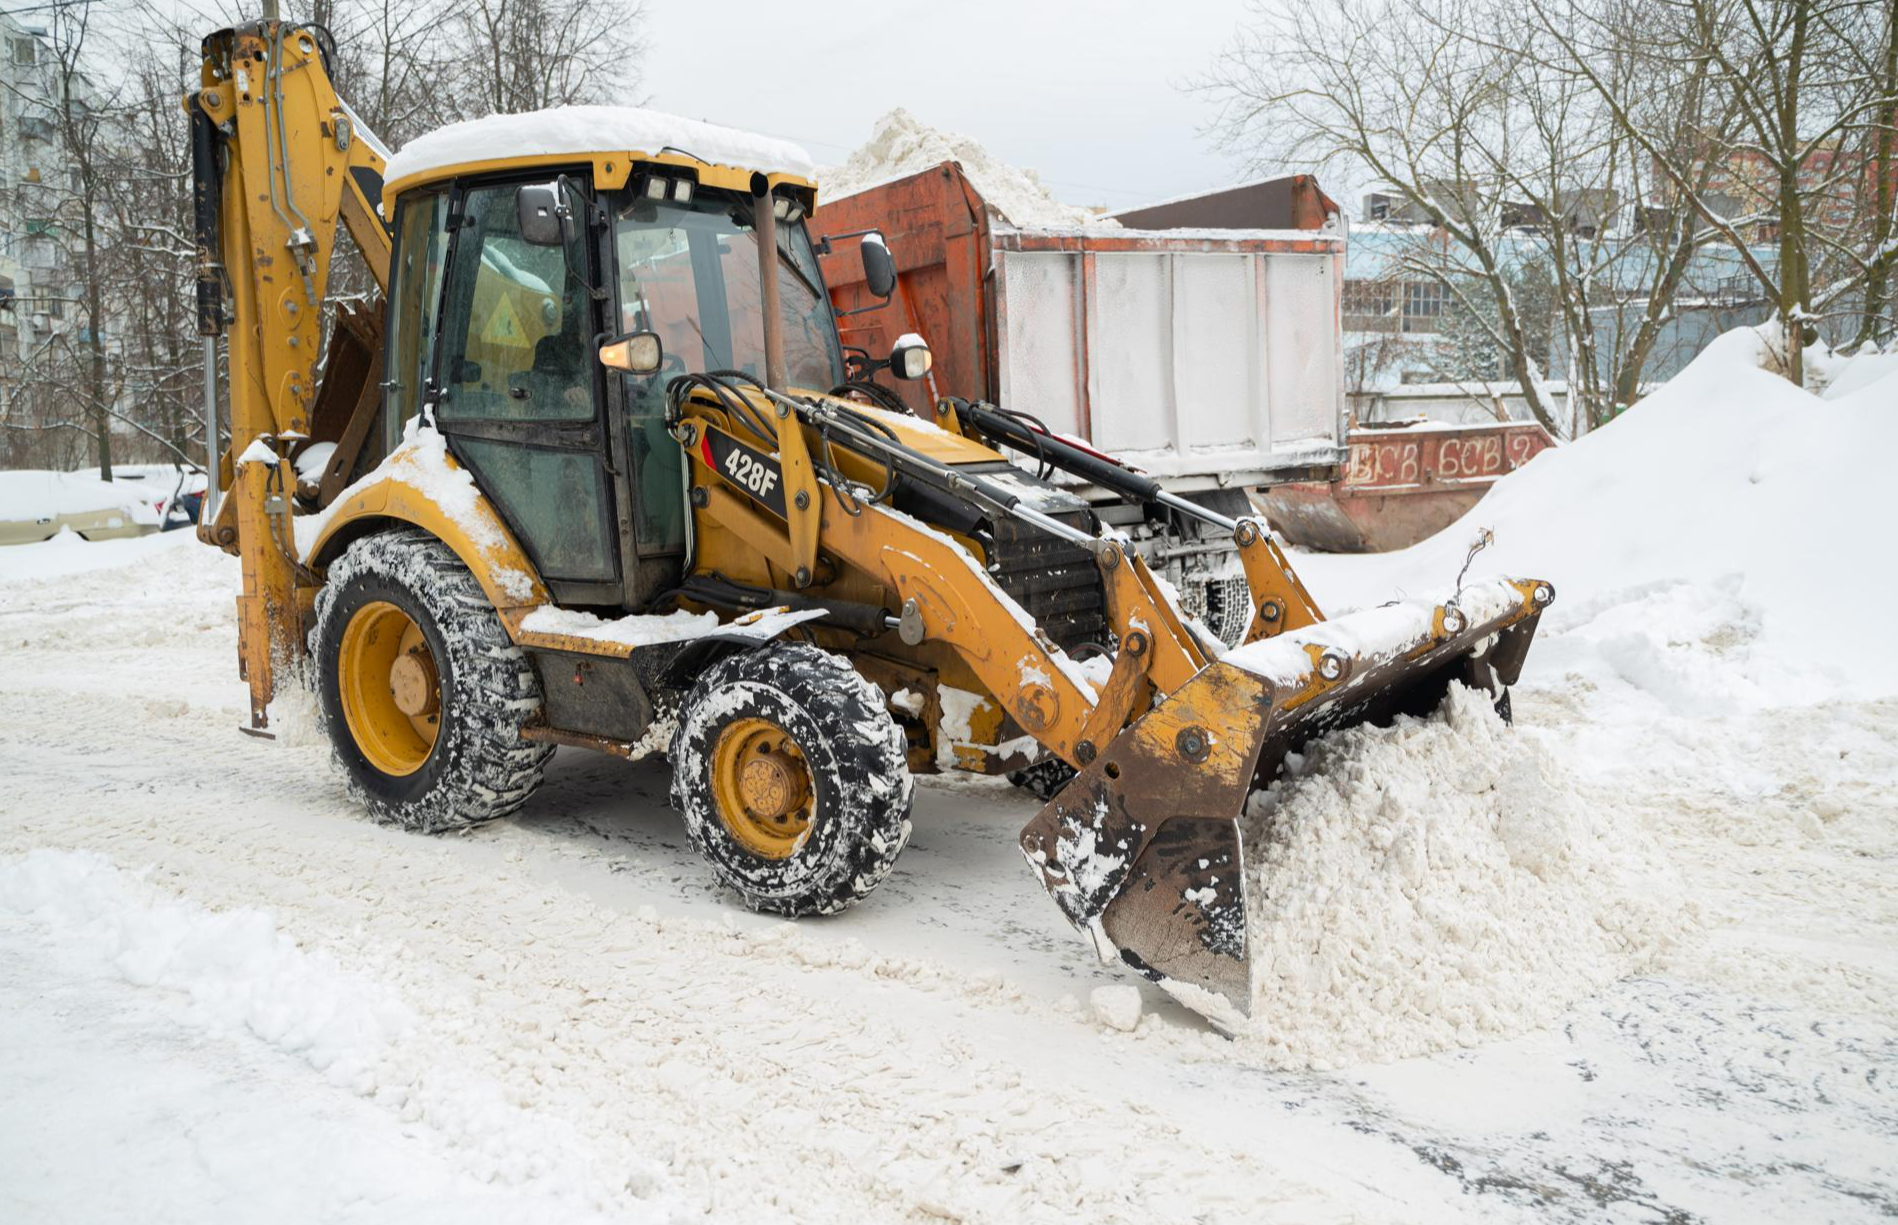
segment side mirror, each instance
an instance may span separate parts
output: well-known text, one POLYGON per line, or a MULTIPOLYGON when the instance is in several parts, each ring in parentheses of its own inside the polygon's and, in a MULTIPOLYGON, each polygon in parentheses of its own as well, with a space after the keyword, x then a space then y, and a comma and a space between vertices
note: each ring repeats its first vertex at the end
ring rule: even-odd
POLYGON ((571 215, 562 203, 558 182, 543 184, 527 184, 517 188, 517 217, 519 233, 523 241, 533 246, 550 247, 564 246, 571 215))
POLYGON ((893 377, 910 380, 921 379, 933 366, 933 356, 925 341, 915 333, 906 333, 897 340, 892 350, 888 363, 888 367, 893 377))
POLYGON ((892 255, 880 231, 872 230, 862 235, 860 250, 866 285, 870 293, 880 299, 889 299, 894 292, 897 282, 897 271, 892 255))
POLYGON ((644 331, 625 334, 600 346, 597 358, 608 368, 635 375, 650 375, 660 370, 664 357, 663 346, 660 338, 655 332, 644 331))

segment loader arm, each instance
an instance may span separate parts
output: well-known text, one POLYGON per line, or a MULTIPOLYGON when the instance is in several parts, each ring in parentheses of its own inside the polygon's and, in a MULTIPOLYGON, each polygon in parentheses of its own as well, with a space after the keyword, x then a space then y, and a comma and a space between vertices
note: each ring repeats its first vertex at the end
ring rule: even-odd
MULTIPOLYGON (((753 401, 752 412, 734 415, 691 400, 675 435, 693 458, 696 512, 787 574, 798 561, 781 495, 767 500, 714 461, 737 432, 764 453, 793 436, 803 454, 826 454, 837 443, 890 476, 867 486, 914 479, 948 498, 1086 548, 1098 568, 1114 650, 1109 675, 1086 674, 991 577, 974 544, 865 495, 865 466, 844 473, 827 461, 818 477, 819 572, 863 575, 906 646, 947 645, 1023 730, 1078 773, 1022 830, 1021 847, 1047 891, 1104 958, 1134 967, 1228 1029, 1243 1024, 1252 993, 1240 818, 1247 795, 1309 737, 1358 722, 1429 711, 1454 681, 1500 690, 1513 682, 1552 588, 1535 580, 1495 580, 1463 589, 1444 602, 1400 602, 1327 621, 1266 528, 1254 518, 1226 519, 1178 498, 1173 507, 1231 533, 1248 575, 1254 617, 1245 645, 1214 659, 1141 560, 1115 541, 1038 513, 983 474, 933 460, 897 437, 863 427, 846 404, 728 384, 725 394, 753 401), (769 437, 735 418, 798 423, 769 437)), ((1128 470, 1105 475, 1147 501, 1171 497, 1128 470)), ((782 454, 762 456, 784 471, 782 454)), ((1043 459, 1058 440, 1042 438, 1043 459)))
POLYGON ((300 657, 300 629, 290 517, 296 477, 281 446, 309 436, 318 381, 326 303, 339 219, 347 227, 379 287, 387 286, 391 241, 378 209, 387 152, 335 92, 319 28, 270 20, 217 31, 202 43, 201 88, 183 102, 192 124, 199 273, 198 327, 206 342, 206 428, 211 478, 199 534, 205 542, 236 549, 245 580, 239 606, 241 667, 251 690, 251 730, 263 730, 278 668, 300 657), (242 456, 261 438, 274 447, 278 462, 233 463, 217 454, 215 339, 227 336, 230 456, 242 456), (220 513, 218 495, 228 472, 228 501, 220 513))

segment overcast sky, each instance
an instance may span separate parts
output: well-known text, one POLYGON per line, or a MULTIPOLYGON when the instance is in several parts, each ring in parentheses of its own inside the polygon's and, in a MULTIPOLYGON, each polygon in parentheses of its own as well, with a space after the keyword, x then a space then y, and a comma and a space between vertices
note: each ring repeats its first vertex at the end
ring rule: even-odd
MULTIPOLYGON (((1185 87, 1207 69, 1245 15, 1241 0, 829 0, 800 5, 778 0, 644 0, 648 51, 635 101, 681 114, 796 140, 822 165, 836 164, 867 139, 875 119, 899 105, 933 128, 974 137, 1005 161, 1030 169, 1064 202, 1118 209, 1233 183, 1248 177, 1243 161, 1221 153, 1203 132, 1215 116, 1214 103, 1185 87)), ((260 12, 262 0, 158 0, 181 13, 260 12)), ((31 8, 37 0, 0 0, 9 8, 31 8)))
POLYGON ((867 138, 875 118, 900 105, 929 126, 974 137, 1002 159, 1033 170, 1064 202, 1120 208, 1240 181, 1244 166, 1217 151, 1202 131, 1214 115, 1211 101, 1182 87, 1207 68, 1244 13, 1237 0, 1094 0, 1087 4, 1034 0, 829 0, 810 5, 787 5, 780 0, 645 0, 650 44, 642 87, 648 104, 665 110, 789 138, 804 145, 820 165, 837 163, 867 138))

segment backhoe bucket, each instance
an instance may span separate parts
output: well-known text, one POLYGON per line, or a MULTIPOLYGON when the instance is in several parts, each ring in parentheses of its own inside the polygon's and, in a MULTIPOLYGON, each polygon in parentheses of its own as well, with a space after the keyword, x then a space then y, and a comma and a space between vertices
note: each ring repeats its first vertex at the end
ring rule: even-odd
POLYGON ((1516 680, 1541 612, 1554 597, 1548 583, 1500 578, 1465 588, 1445 604, 1402 602, 1364 611, 1243 646, 1226 654, 1121 733, 1024 827, 1020 842, 1031 864, 1071 922, 1091 937, 1103 961, 1122 960, 1228 1031, 1243 1028, 1253 997, 1247 933, 1245 861, 1239 820, 1249 793, 1273 780, 1287 753, 1325 731, 1434 710, 1454 680, 1500 693, 1516 680))

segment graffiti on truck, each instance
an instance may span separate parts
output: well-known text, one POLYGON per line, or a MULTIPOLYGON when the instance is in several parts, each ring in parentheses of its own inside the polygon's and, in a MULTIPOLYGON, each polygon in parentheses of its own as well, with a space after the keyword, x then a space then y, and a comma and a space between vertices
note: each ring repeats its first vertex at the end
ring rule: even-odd
POLYGON ((1385 431, 1355 430, 1351 437, 1344 486, 1357 489, 1392 489, 1492 481, 1525 464, 1551 442, 1541 427, 1530 424, 1519 426, 1480 426, 1451 430, 1385 431))

